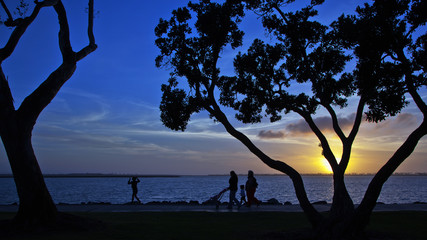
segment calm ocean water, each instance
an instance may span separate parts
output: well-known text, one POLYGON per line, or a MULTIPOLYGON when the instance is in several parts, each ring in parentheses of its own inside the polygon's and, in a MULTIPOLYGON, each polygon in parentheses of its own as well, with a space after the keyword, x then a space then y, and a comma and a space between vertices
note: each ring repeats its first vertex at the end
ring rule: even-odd
MULTIPOLYGON (((179 177, 158 177, 140 178, 138 195, 143 203, 154 201, 189 201, 193 200, 203 202, 215 195, 228 186, 228 176, 183 176, 179 177)), ((130 201, 131 193, 131 187, 127 184, 128 178, 116 177, 101 177, 97 178, 46 178, 46 183, 55 202, 62 203, 79 204, 83 202, 109 202, 113 204, 122 204, 130 201)), ((390 204, 395 203, 427 202, 427 176, 392 176, 384 186, 378 201, 390 204)), ((282 203, 288 201, 294 204, 298 204, 291 180, 285 176, 256 176, 259 186, 255 196, 263 202, 274 197, 282 203)), ((332 187, 332 180, 330 176, 303 176, 304 182, 310 201, 324 201, 331 202, 333 192, 332 187)), ((360 202, 372 176, 346 176, 346 183, 350 194, 356 204, 360 202)), ((14 183, 12 178, 0 178, 0 204, 10 204, 19 201, 14 183)), ((246 176, 239 176, 239 185, 246 182, 246 176)), ((228 193, 221 200, 227 201, 228 193)))

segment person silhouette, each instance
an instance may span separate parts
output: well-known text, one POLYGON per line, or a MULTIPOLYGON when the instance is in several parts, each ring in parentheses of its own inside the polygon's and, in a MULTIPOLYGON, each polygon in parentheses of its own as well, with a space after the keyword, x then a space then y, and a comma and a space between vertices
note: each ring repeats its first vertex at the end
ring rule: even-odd
POLYGON ((252 203, 254 203, 258 206, 260 205, 261 201, 254 197, 258 184, 254 175, 253 171, 249 170, 248 173, 248 179, 245 186, 247 195, 247 207, 250 207, 252 203))
POLYGON ((236 198, 236 193, 238 189, 238 178, 235 172, 233 171, 230 172, 229 187, 230 193, 229 198, 228 209, 231 209, 233 204, 233 201, 240 209, 240 203, 236 198))
POLYGON ((138 191, 137 184, 141 181, 137 178, 139 177, 131 177, 133 178, 129 178, 128 183, 129 184, 131 185, 132 189, 132 199, 131 203, 134 203, 134 199, 137 198, 135 199, 139 202, 137 203, 141 203, 140 199, 137 196, 138 191))
POLYGON ((240 205, 244 204, 243 203, 247 204, 246 198, 245 185, 240 185, 240 205))

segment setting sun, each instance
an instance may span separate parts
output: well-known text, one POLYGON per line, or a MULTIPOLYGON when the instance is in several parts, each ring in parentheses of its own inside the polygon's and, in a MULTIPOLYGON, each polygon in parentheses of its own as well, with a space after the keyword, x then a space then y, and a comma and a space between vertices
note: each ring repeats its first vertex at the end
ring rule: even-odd
POLYGON ((328 161, 324 158, 323 158, 319 161, 321 161, 322 172, 330 174, 328 173, 332 173, 332 170, 330 165, 328 161))

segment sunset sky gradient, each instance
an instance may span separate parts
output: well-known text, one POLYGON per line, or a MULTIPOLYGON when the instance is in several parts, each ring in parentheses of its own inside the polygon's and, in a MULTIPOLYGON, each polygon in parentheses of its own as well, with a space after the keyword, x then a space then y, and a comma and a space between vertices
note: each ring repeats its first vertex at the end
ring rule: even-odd
MULTIPOLYGON (((258 173, 278 173, 265 165, 253 155, 239 142, 227 133, 222 125, 213 122, 205 111, 193 116, 186 132, 175 132, 164 127, 160 120, 159 106, 161 98, 160 86, 169 79, 169 69, 156 69, 154 59, 160 53, 155 44, 154 29, 160 18, 169 19, 172 10, 185 5, 187 1, 168 0, 148 1, 129 0, 124 2, 95 0, 96 15, 94 29, 98 49, 80 62, 74 75, 65 85, 54 100, 41 114, 33 132, 33 146, 43 172, 48 173, 106 173, 131 174, 226 174, 231 170, 244 174, 249 168, 258 173)), ((44 8, 23 37, 12 56, 3 63, 3 70, 9 81, 17 109, 26 96, 32 92, 61 62, 57 41, 58 23, 53 9, 44 8)), ((318 140, 298 114, 291 113, 278 122, 270 123, 266 120, 259 124, 245 125, 236 121, 232 111, 226 110, 229 117, 238 129, 244 133, 272 158, 284 161, 302 173, 327 173, 328 169, 322 156, 318 140)), ((401 114, 378 124, 363 122, 354 146, 347 173, 375 173, 420 123, 422 116, 412 102, 401 114)), ((88 43, 86 32, 87 26, 86 0, 63 0, 69 19, 72 45, 75 51, 88 43)), ((221 68, 227 74, 233 74, 232 64, 233 58, 238 51, 245 52, 256 36, 269 42, 270 37, 266 35, 259 20, 253 15, 247 15, 240 27, 245 31, 244 46, 234 51, 227 49, 222 53, 221 68)), ((417 147, 415 152, 398 168, 397 172, 427 172, 427 142, 424 137, 417 147)), ((356 6, 364 1, 351 1, 331 0, 320 8, 320 20, 329 23, 344 12, 352 13, 356 6)), ((338 138, 333 134, 331 120, 321 108, 315 117, 316 121, 327 136, 338 158, 341 152, 338 138)), ((352 126, 357 98, 350 98, 348 108, 337 111, 342 127, 348 131, 352 126)), ((3 146, 0 146, 0 174, 11 172, 3 146)), ((0 46, 3 47, 12 31, 1 25, 0 30, 0 46)), ((427 92, 423 88, 422 96, 425 101, 427 92)), ((13 4, 14 0, 6 0, 6 4, 13 4)), ((3 21, 5 15, 1 10, 0 15, 3 21)))

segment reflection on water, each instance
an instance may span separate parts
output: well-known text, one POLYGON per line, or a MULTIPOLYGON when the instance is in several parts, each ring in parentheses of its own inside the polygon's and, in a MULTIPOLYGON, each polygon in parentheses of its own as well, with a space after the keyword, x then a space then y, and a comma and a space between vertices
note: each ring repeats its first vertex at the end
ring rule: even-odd
MULTIPOLYGON (((141 182, 138 185, 139 191, 138 195, 143 203, 154 201, 184 201, 188 202, 192 200, 202 202, 217 194, 223 189, 228 187, 228 176, 183 176, 181 177, 160 177, 140 178, 141 182)), ((46 182, 53 198, 56 203, 67 203, 78 204, 84 202, 109 202, 115 204, 120 204, 129 202, 131 198, 131 189, 127 182, 128 178, 115 177, 113 178, 102 177, 98 178, 46 178, 46 182)), ((427 176, 392 176, 384 186, 378 201, 386 203, 412 203, 418 201, 422 202, 427 201, 427 176)), ((274 198, 282 202, 288 201, 294 204, 298 203, 291 181, 287 176, 256 176, 259 184, 256 197, 263 201, 274 198)), ((331 176, 303 176, 305 187, 310 201, 324 201, 331 202, 333 194, 333 184, 331 176)), ((372 176, 346 176, 346 183, 350 194, 356 204, 361 201, 372 176)), ((18 201, 15 186, 12 178, 0 178, 0 204, 10 204, 18 201)), ((239 176, 239 185, 245 183, 247 176, 239 176)), ((227 201, 228 193, 222 200, 227 201)))

